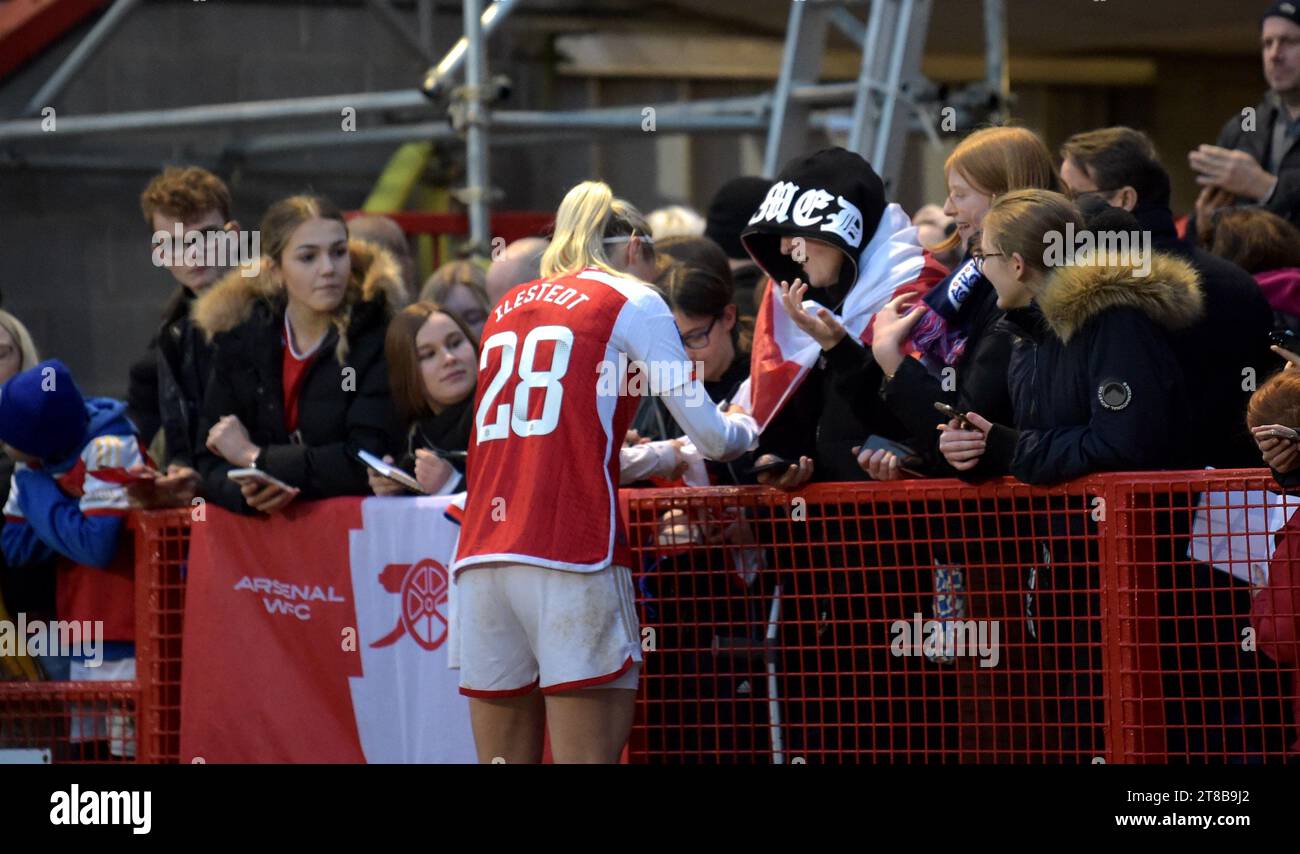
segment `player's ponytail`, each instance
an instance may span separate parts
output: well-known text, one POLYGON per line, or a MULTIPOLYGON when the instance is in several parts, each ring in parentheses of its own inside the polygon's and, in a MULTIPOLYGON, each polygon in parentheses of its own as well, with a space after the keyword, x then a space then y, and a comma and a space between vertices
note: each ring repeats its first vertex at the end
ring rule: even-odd
POLYGON ((554 234, 541 260, 541 275, 545 277, 574 272, 590 265, 612 272, 602 242, 606 224, 611 214, 613 198, 612 189, 605 182, 585 181, 575 186, 566 194, 557 211, 554 234))
POLYGON ((609 260, 605 247, 606 238, 635 235, 642 238, 642 244, 648 252, 653 253, 648 227, 640 211, 628 202, 614 197, 611 188, 602 181, 585 181, 570 189, 557 210, 554 234, 541 260, 541 276, 548 277, 576 272, 587 267, 595 267, 614 274, 619 272, 609 260))

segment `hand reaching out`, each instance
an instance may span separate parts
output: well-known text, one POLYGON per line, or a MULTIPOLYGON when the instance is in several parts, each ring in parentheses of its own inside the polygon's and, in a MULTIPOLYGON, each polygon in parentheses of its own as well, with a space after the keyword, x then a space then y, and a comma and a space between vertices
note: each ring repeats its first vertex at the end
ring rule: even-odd
POLYGON ((824 307, 819 307, 815 316, 809 313, 803 306, 803 300, 809 285, 796 278, 792 286, 783 281, 779 284, 782 307, 798 327, 817 341, 823 350, 830 350, 844 338, 847 332, 833 313, 824 307))
POLYGON ((913 292, 899 295, 889 302, 876 313, 872 328, 872 351, 874 359, 887 376, 894 374, 905 358, 899 350, 928 308, 913 292))

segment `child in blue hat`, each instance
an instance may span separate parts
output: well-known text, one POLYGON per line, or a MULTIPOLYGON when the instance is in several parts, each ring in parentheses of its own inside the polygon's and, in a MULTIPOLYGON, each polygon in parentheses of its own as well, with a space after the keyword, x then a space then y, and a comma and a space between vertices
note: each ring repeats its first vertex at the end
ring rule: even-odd
POLYGON ((125 417, 125 403, 105 398, 83 398, 65 364, 51 359, 20 373, 0 387, 0 445, 17 462, 4 512, 6 520, 0 540, 6 560, 14 568, 57 559, 57 618, 61 622, 75 621, 91 633, 81 632, 80 648, 40 659, 51 675, 80 680, 134 679, 134 627, 133 554, 118 546, 129 505, 124 485, 131 479, 128 469, 152 465, 138 442, 134 425, 125 417))

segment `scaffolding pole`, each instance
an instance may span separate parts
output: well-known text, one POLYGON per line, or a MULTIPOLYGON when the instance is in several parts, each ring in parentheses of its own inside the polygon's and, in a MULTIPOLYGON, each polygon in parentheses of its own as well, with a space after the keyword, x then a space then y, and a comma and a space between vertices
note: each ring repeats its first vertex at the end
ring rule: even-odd
POLYGON ((773 178, 782 164, 796 153, 806 148, 809 105, 791 98, 791 91, 796 87, 816 84, 819 76, 828 20, 828 10, 820 6, 792 1, 787 23, 786 38, 774 95, 770 127, 764 155, 763 175, 773 178))
MULTIPOLYGON (((183 128, 340 114, 343 109, 350 108, 359 113, 406 109, 429 111, 427 95, 438 93, 465 62, 466 40, 463 36, 424 77, 424 93, 417 89, 347 94, 328 96, 211 104, 163 110, 147 110, 84 116, 59 116, 57 120, 58 139, 81 135, 183 128)), ((119 0, 32 100, 36 113, 64 86, 111 32, 113 27, 139 0, 119 0)), ((0 122, 0 142, 48 138, 41 119, 21 119, 0 122)), ((484 38, 497 28, 519 0, 496 0, 479 17, 484 38)), ((432 6, 424 6, 421 26, 429 26, 427 38, 432 39, 432 6)))
MULTIPOLYGON (((438 97, 442 95, 447 82, 464 62, 468 44, 467 36, 462 36, 438 64, 427 71, 421 85, 422 91, 430 97, 438 97)), ((496 0, 478 17, 478 27, 484 39, 490 36, 517 4, 518 0, 496 0)))
POLYGON ((0 122, 0 142, 45 138, 63 138, 87 134, 128 132, 280 120, 327 115, 340 116, 344 109, 352 108, 358 113, 403 109, 429 112, 429 104, 417 89, 381 92, 357 93, 314 97, 223 103, 168 109, 139 111, 83 116, 58 116, 57 134, 53 136, 42 129, 42 119, 23 119, 0 122))
POLYGON ((465 84, 462 90, 465 97, 466 157, 467 184, 460 199, 468 211, 470 243, 476 250, 486 252, 489 245, 488 203, 490 195, 487 134, 485 115, 486 55, 480 13, 481 0, 463 0, 463 8, 466 48, 465 84))
POLYGON ((999 106, 990 120, 995 124, 1004 122, 1007 117, 1007 106, 1010 100, 1010 79, 1007 58, 1008 47, 1007 40, 1005 0, 983 0, 986 70, 986 84, 991 92, 997 96, 999 106))
MULTIPOLYGON (((785 159, 806 149, 809 130, 823 129, 840 119, 812 113, 815 108, 854 104, 848 129, 850 147, 869 157, 886 180, 899 168, 905 133, 919 128, 934 133, 911 85, 916 82, 931 0, 872 0, 866 24, 843 7, 867 4, 850 0, 795 0, 791 6, 780 70, 774 90, 757 95, 655 106, 658 131, 669 133, 752 133, 768 129, 763 171, 771 176, 785 159), (856 81, 819 83, 827 27, 832 25, 863 47, 864 57, 856 81)), ((429 97, 446 96, 450 78, 466 65, 466 86, 456 93, 464 109, 457 125, 466 140, 467 184, 462 195, 471 215, 471 241, 486 241, 489 186, 488 147, 505 139, 488 139, 490 129, 516 135, 639 132, 643 115, 640 108, 618 107, 571 111, 488 111, 486 87, 486 39, 522 0, 496 0, 483 9, 484 0, 462 0, 464 34, 415 89, 194 106, 185 108, 58 118, 57 138, 335 116, 350 108, 357 113, 394 112, 430 115, 429 97)), ((444 121, 411 121, 349 132, 301 130, 265 135, 230 145, 226 153, 238 155, 269 154, 301 148, 451 138, 456 131, 444 121)), ((1003 106, 1009 99, 1005 0, 983 0, 986 78, 965 92, 968 98, 995 96, 1003 106)), ((138 0, 118 0, 31 102, 47 100, 61 89, 138 0)), ((0 122, 0 143, 49 138, 40 118, 0 122)), ((417 0, 418 40, 411 39, 408 47, 432 45, 433 0, 417 0)), ((389 0, 367 0, 391 24, 389 0)))
POLYGON ((22 116, 38 116, 43 108, 50 106, 67 85, 94 55, 117 27, 138 4, 140 0, 116 0, 63 62, 29 100, 22 114, 22 116))

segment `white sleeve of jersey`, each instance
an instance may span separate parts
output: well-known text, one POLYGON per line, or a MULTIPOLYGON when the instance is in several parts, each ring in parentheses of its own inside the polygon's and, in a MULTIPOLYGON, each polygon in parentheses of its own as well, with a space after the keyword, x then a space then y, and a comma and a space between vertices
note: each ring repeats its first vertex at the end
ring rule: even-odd
POLYGON ((743 413, 724 415, 709 399, 701 384, 701 398, 673 396, 665 397, 664 403, 678 424, 701 452, 710 459, 726 462, 757 448, 759 433, 758 426, 752 417, 743 413), (702 398, 702 404, 695 403, 702 398))
POLYGON ((641 363, 641 369, 647 371, 651 395, 666 396, 672 393, 683 393, 693 378, 693 363, 685 353, 675 321, 668 306, 659 295, 649 288, 642 285, 628 294, 629 298, 615 324, 611 344, 617 349, 626 353, 631 361, 641 363))
POLYGON ((613 345, 627 354, 631 360, 642 362, 642 370, 648 370, 652 393, 660 396, 678 424, 706 457, 721 461, 731 460, 757 447, 758 433, 752 418, 725 416, 715 407, 701 381, 692 370, 693 364, 684 350, 676 324, 667 305, 657 293, 645 286, 629 298, 615 325, 613 345))
POLYGON ((677 457, 672 441, 658 441, 620 448, 620 485, 625 485, 653 476, 668 477, 676 467, 677 457))

